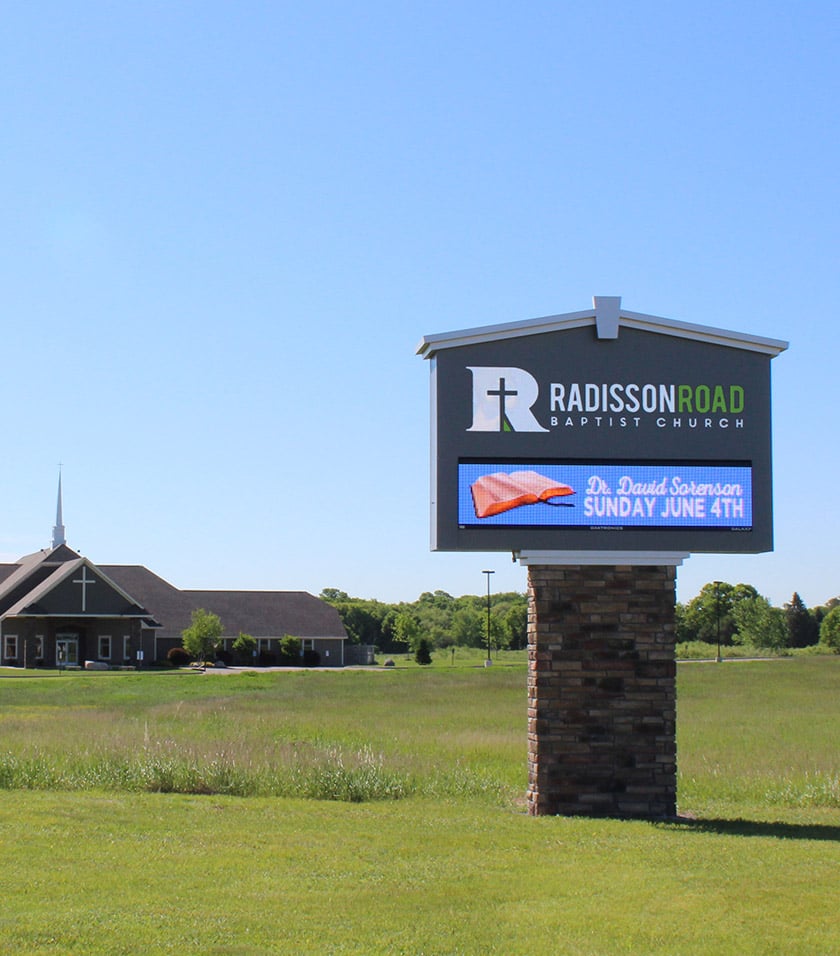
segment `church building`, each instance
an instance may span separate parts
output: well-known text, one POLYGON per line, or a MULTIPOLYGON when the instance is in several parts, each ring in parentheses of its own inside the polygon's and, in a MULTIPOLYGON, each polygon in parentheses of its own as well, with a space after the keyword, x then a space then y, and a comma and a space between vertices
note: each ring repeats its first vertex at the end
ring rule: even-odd
POLYGON ((13 564, 0 564, 0 665, 29 667, 83 666, 90 661, 102 666, 121 666, 164 661, 170 649, 181 645, 181 634, 190 624, 193 611, 200 608, 218 615, 224 628, 223 644, 227 650, 241 632, 257 639, 257 662, 271 663, 277 654, 279 641, 287 634, 300 639, 308 661, 324 666, 344 666, 347 635, 336 609, 307 592, 227 590, 180 590, 142 565, 98 565, 67 546, 62 521, 62 494, 59 476, 57 514, 51 547, 23 557, 13 564))

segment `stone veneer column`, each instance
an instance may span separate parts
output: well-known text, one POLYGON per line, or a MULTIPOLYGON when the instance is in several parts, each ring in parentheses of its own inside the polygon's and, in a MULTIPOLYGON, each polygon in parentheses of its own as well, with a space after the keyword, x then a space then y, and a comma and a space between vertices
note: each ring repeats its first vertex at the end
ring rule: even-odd
POLYGON ((675 605, 675 568, 671 566, 567 566, 535 565, 529 567, 529 666, 528 689, 529 788, 527 795, 529 812, 534 815, 560 814, 653 819, 671 818, 676 814, 675 665, 674 615, 675 605))

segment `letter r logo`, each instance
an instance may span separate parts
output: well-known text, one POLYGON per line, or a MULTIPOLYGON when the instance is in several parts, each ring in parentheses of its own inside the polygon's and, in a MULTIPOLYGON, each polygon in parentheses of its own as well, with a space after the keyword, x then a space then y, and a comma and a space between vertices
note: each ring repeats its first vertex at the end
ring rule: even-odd
POLYGON ((472 424, 468 431, 483 432, 515 431, 522 432, 546 432, 534 415, 531 410, 538 397, 539 387, 535 378, 527 371, 514 367, 468 367, 473 379, 473 415, 472 424))

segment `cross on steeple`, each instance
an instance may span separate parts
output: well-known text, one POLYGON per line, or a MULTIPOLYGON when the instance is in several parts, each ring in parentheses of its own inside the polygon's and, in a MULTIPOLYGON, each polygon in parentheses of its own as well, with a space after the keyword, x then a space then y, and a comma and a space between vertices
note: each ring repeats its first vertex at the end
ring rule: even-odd
POLYGON ((498 396, 499 400, 499 411, 500 431, 513 431, 512 427, 507 417, 505 407, 505 401, 506 397, 519 395, 517 390, 506 390, 505 377, 500 377, 498 389, 490 389, 486 392, 488 396, 498 396))

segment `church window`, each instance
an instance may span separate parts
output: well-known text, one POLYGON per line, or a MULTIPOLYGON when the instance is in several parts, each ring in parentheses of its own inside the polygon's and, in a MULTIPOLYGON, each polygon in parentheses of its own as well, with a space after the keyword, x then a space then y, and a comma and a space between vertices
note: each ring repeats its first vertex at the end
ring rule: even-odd
POLYGON ((4 655, 6 659, 16 659, 18 655, 18 638, 14 635, 8 635, 4 637, 5 645, 5 650, 4 655))
POLYGON ((130 635, 123 635, 123 660, 130 660, 130 635))
POLYGON ((111 656, 111 636, 99 636, 99 643, 98 658, 101 660, 108 660, 111 656))

